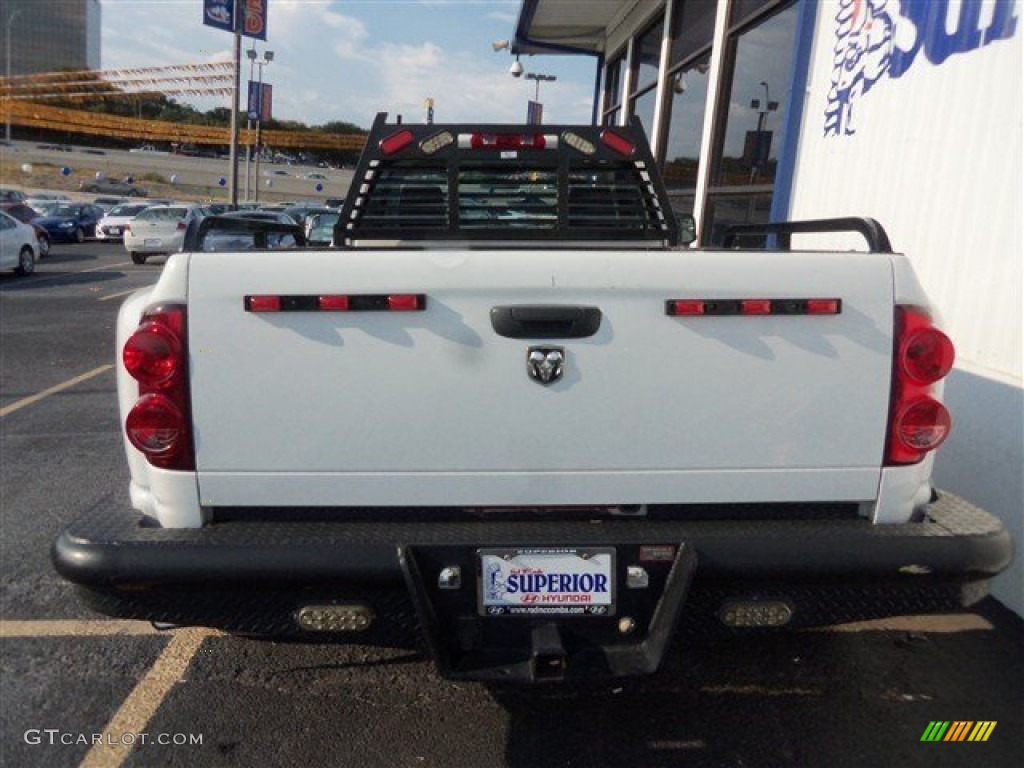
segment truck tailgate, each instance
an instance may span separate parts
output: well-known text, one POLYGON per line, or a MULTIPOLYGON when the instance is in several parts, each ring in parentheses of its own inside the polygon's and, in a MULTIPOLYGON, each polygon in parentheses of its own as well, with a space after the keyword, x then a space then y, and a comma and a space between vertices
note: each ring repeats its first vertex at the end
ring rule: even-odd
POLYGON ((888 410, 893 318, 893 270, 888 255, 718 251, 450 250, 198 253, 189 266, 189 339, 193 420, 201 502, 212 506, 521 505, 873 500, 877 494, 888 410), (512 305, 581 305, 599 308, 602 322, 594 335, 576 339, 505 338, 492 328, 491 308, 512 305), (247 312, 243 297, 396 294, 424 294, 425 311, 247 312), (668 316, 666 300, 811 299, 842 299, 840 314, 798 315, 668 316), (563 378, 545 385, 528 376, 527 355, 532 346, 564 348, 563 378))

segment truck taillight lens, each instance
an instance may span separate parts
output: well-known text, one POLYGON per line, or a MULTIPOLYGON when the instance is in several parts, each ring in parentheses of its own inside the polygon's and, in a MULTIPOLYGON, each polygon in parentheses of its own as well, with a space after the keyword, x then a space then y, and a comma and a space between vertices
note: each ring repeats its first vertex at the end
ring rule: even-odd
POLYGON ((179 367, 182 363, 181 342, 173 332, 164 325, 151 321, 143 323, 128 340, 124 347, 122 355, 125 367, 129 374, 143 385, 150 388, 161 389, 173 384, 179 367))
POLYGON ((951 427, 951 417, 944 405, 932 398, 924 398, 910 404, 897 414, 894 426, 894 432, 897 439, 902 446, 911 451, 927 452, 936 448, 946 439, 951 427))
POLYGON ((166 469, 191 470, 195 467, 194 450, 190 427, 190 402, 188 390, 186 309, 183 305, 158 305, 144 312, 138 328, 126 342, 122 354, 125 369, 139 384, 139 398, 127 416, 125 426, 127 436, 132 445, 145 455, 150 464, 166 469))
POLYGON ((187 430, 183 414, 167 396, 158 394, 146 394, 138 401, 127 416, 125 428, 129 441, 151 460, 169 458, 178 454, 187 435, 187 430))
POLYGON ((949 435, 953 423, 948 409, 934 397, 933 385, 950 373, 955 359, 954 347, 948 337, 933 325, 931 318, 924 310, 914 307, 901 306, 896 308, 896 338, 893 385, 886 465, 891 466, 913 464, 921 461, 927 453, 939 447, 949 435))
POLYGON ((902 344, 899 352, 900 362, 907 377, 918 383, 931 384, 945 377, 952 369, 955 357, 954 349, 951 341, 943 332, 933 327, 915 329, 902 344))

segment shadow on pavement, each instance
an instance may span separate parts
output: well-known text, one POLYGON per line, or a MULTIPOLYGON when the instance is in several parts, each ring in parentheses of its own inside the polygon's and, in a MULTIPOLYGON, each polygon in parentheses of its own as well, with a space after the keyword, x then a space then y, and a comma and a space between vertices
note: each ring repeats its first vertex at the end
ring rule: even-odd
POLYGON ((491 687, 492 696, 509 714, 506 765, 527 768, 554 766, 877 766, 1018 766, 1024 739, 1024 662, 1024 621, 989 598, 979 610, 994 626, 993 630, 921 635, 890 631, 850 632, 805 632, 771 635, 680 637, 663 671, 649 678, 584 685, 523 688, 491 687), (920 738, 932 720, 998 721, 987 743, 923 743, 920 738))

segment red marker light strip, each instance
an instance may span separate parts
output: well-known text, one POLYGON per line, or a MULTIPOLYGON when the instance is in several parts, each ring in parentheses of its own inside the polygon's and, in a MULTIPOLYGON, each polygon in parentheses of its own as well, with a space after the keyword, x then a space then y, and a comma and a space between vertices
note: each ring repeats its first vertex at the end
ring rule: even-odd
POLYGON ((600 135, 601 141, 610 148, 620 154, 627 156, 632 156, 635 151, 635 145, 627 139, 614 131, 608 130, 604 130, 600 135))
POLYGON ((246 295, 243 302, 245 311, 254 313, 277 312, 320 312, 405 311, 422 311, 426 309, 426 296, 422 294, 365 294, 361 295, 290 295, 286 296, 246 295))
POLYGON ((410 130, 404 129, 388 136, 381 140, 379 146, 381 152, 385 155, 390 155, 406 147, 414 141, 414 135, 410 130))
POLYGON ((665 301, 665 313, 670 316, 734 316, 745 315, 749 316, 822 315, 836 315, 841 313, 842 307, 841 298, 825 299, 674 299, 665 301))

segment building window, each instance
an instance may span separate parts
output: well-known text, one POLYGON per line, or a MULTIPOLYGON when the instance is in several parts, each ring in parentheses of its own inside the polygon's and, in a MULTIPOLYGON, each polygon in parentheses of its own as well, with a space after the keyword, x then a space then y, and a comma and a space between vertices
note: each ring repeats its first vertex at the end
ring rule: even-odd
POLYGON ((653 140, 654 127, 653 124, 656 101, 657 91, 656 87, 652 87, 632 100, 631 113, 639 118, 649 142, 653 140))
POLYGON ((614 120, 611 115, 617 115, 621 100, 622 90, 622 76, 624 68, 625 54, 621 53, 612 59, 605 70, 604 105, 602 122, 607 125, 614 124, 614 120))
POLYGON ((693 214, 698 167, 708 92, 710 56, 713 39, 717 4, 699 0, 675 0, 672 11, 671 52, 666 111, 667 118, 660 156, 665 182, 674 210, 679 214, 693 214))
POLYGON ((790 84, 789 80, 798 13, 796 4, 751 1, 733 7, 748 12, 760 5, 769 6, 759 17, 743 16, 734 28, 730 29, 723 62, 723 76, 720 101, 716 108, 716 135, 713 143, 711 179, 702 231, 705 244, 719 243, 726 227, 736 224, 768 222, 782 129, 790 84))
POLYGON ((692 215, 709 82, 709 54, 705 56, 675 71, 669 78, 670 105, 668 129, 664 146, 663 176, 675 212, 692 215))
POLYGON ((664 15, 659 15, 655 21, 637 38, 634 50, 635 66, 634 90, 639 91, 657 83, 660 64, 661 45, 664 32, 664 15))

